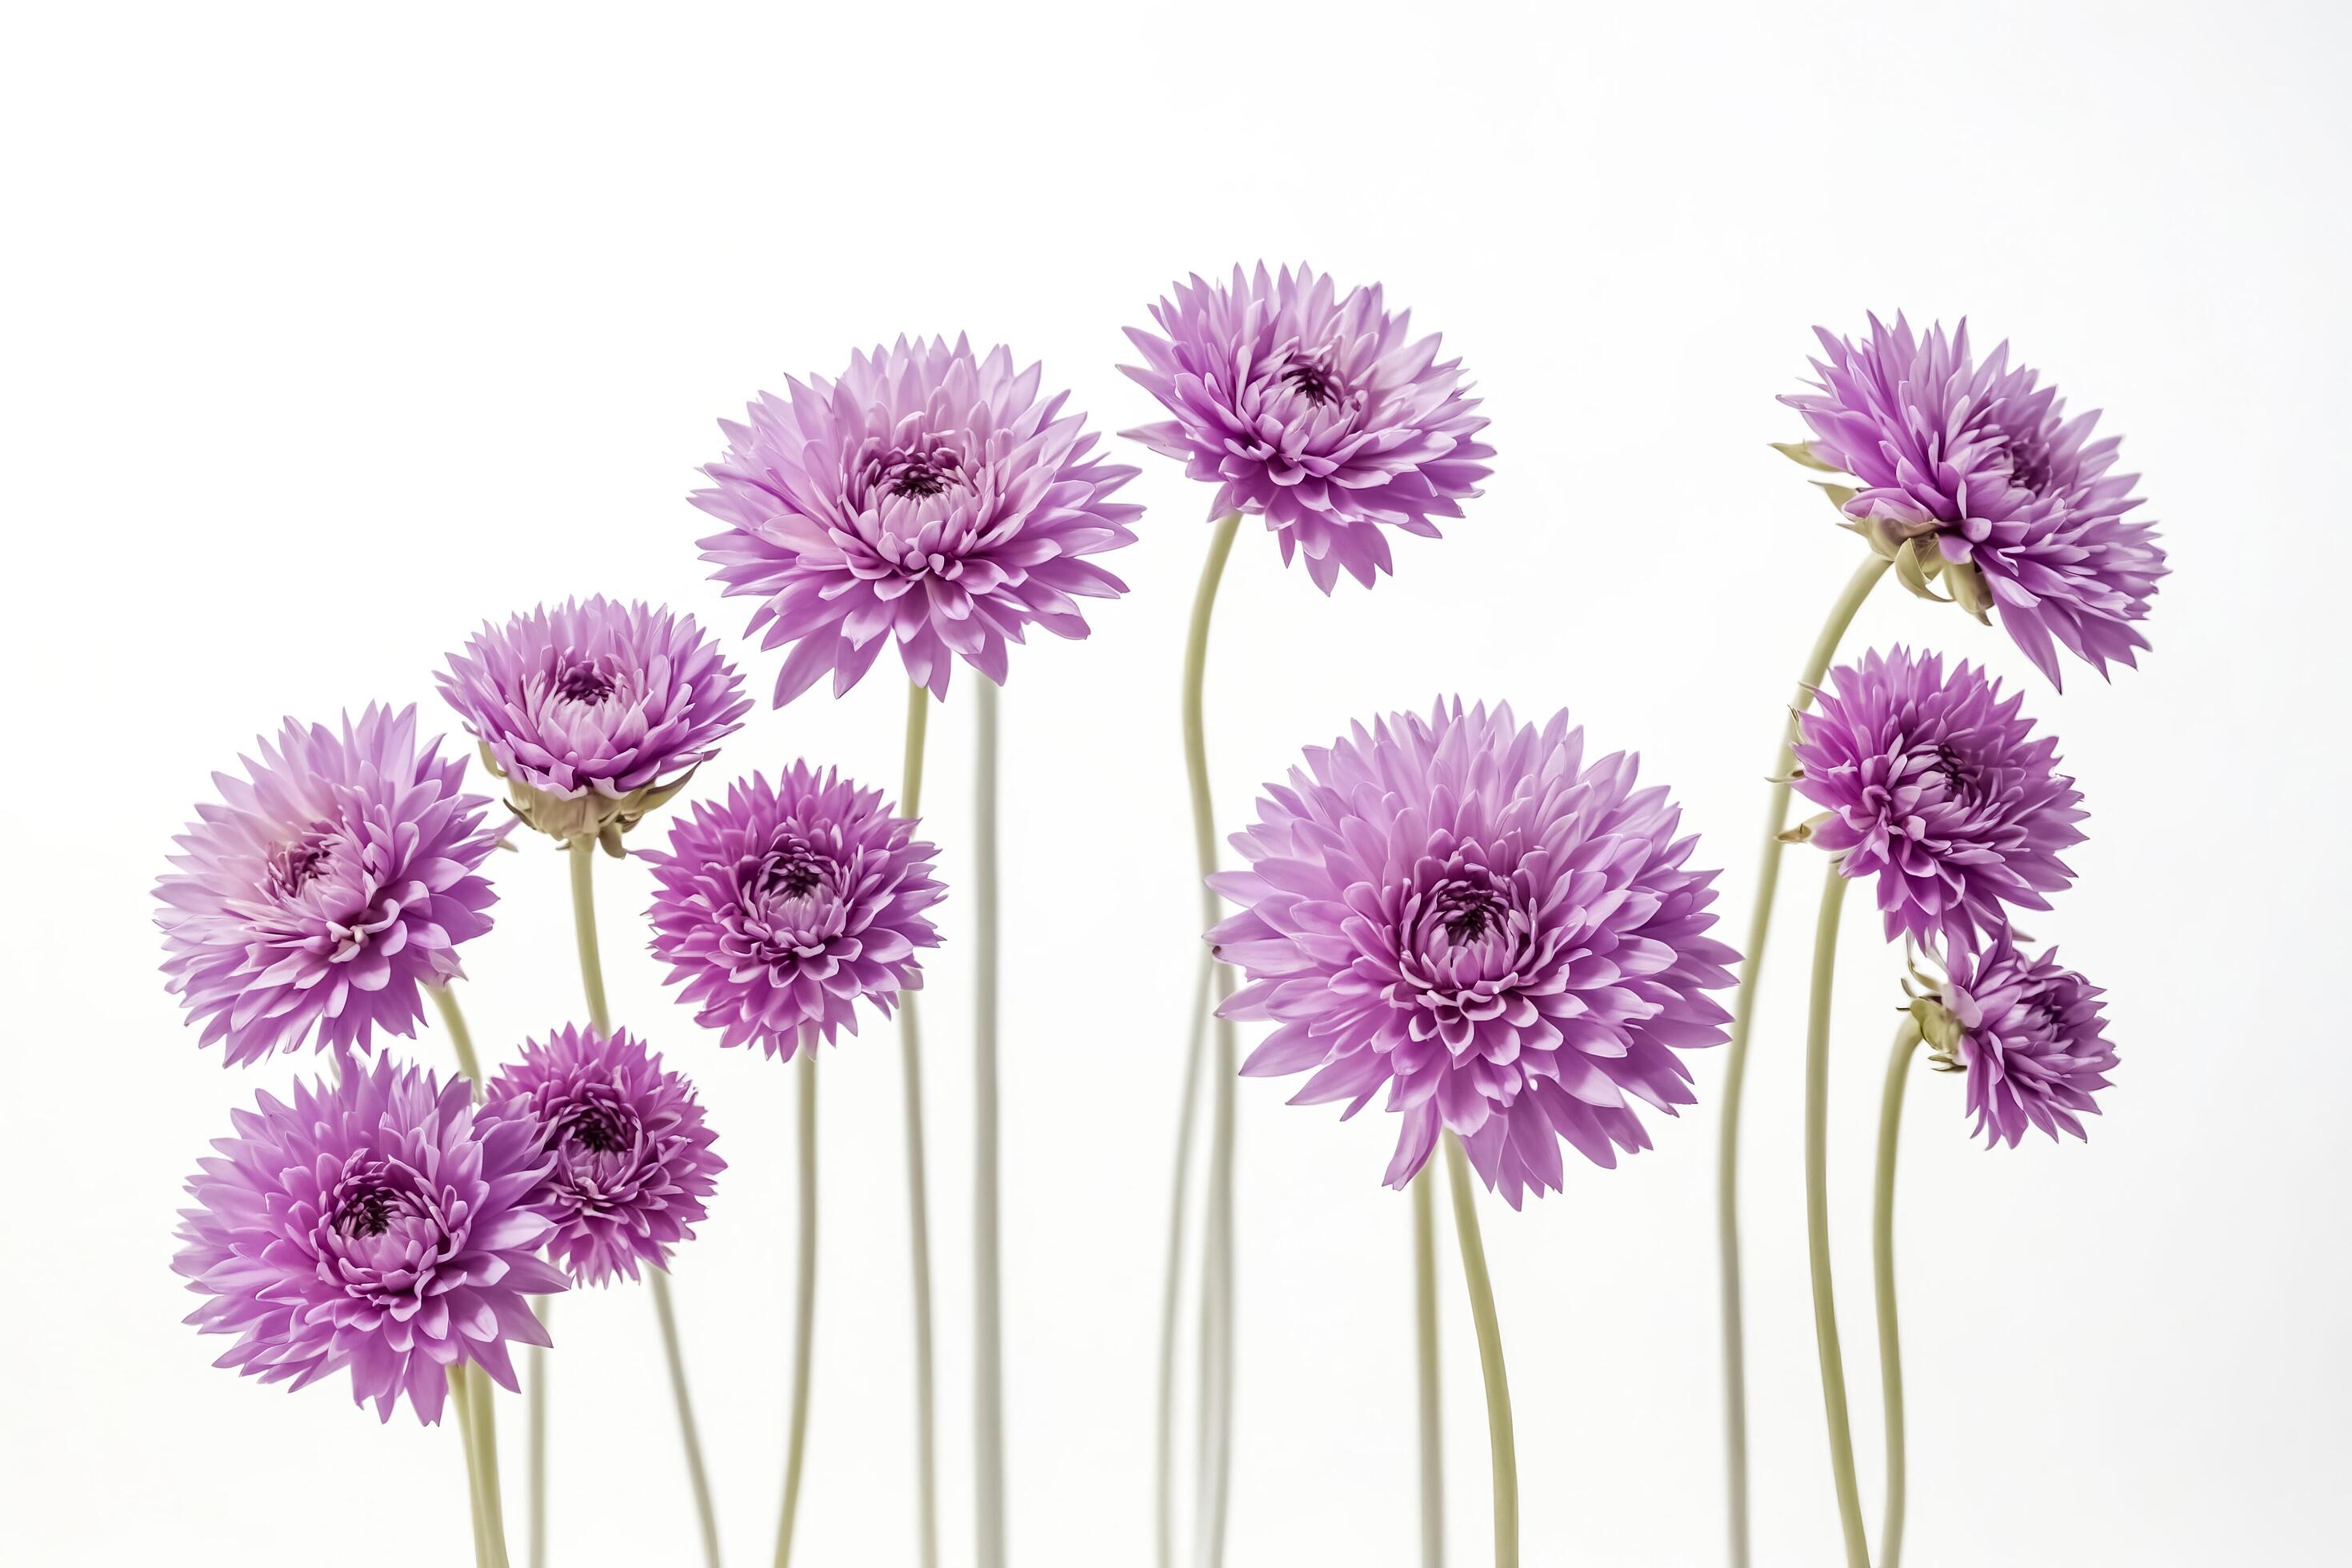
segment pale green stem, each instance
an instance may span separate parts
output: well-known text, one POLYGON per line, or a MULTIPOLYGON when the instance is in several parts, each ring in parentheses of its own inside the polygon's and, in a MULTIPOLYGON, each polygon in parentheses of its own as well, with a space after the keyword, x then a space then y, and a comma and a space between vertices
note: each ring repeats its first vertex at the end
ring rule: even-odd
POLYGON ((1907 1452, 1893 1233, 1897 1142, 1910 1061, 1921 1037, 1917 1024, 1906 1015, 1891 1048, 1883 1094, 1878 1134, 1874 1209, 1874 1271, 1885 1442, 1885 1500, 1878 1568, 1899 1568, 1906 1510, 1907 1452))
POLYGON ((486 1372, 477 1365, 465 1371, 465 1379, 470 1385, 469 1405, 473 1426, 472 1444, 478 1463, 485 1515, 484 1531, 488 1552, 488 1568, 509 1568, 503 1519, 495 1408, 495 1388, 486 1372))
MULTIPOLYGON (((494 1414, 489 1405, 488 1380, 462 1363, 450 1367, 448 1402, 455 1414, 466 1454, 478 1565, 506 1563, 500 1501, 496 1493, 497 1479, 494 1414)), ((483 1091, 478 1062, 464 1015, 452 991, 447 986, 428 984, 425 988, 449 1037, 460 1075, 468 1081, 474 1100, 480 1100, 483 1091)))
POLYGON ((1861 1510, 1832 1276, 1826 1168, 1826 1136, 1830 1019, 1840 918, 1846 880, 1839 860, 1830 860, 1817 922, 1810 997, 1804 1088, 1804 1166, 1809 1258, 1817 1346, 1837 1502, 1849 1568, 1870 1568, 1861 1510))
POLYGON ((1420 1520, 1423 1568, 1443 1568, 1444 1558, 1444 1501, 1433 1202, 1434 1174, 1425 1163, 1411 1182, 1414 1247, 1414 1291, 1419 1432, 1420 1520))
POLYGON ((1185 1226, 1193 1131, 1197 1117, 1200 1078, 1204 1060, 1213 954, 1203 945, 1196 981, 1183 1076, 1169 1230, 1163 1270, 1156 1440, 1156 1514, 1158 1568, 1173 1568, 1173 1500, 1174 1375, 1185 1226))
POLYGON ((474 1085, 474 1097, 478 1100, 481 1097, 481 1077, 469 1030, 452 991, 447 986, 428 984, 425 989, 448 1033, 459 1072, 474 1085))
POLYGON ((1886 570, 1887 561, 1873 553, 1857 568, 1832 606, 1801 674, 1788 720, 1773 753, 1764 842, 1731 1025, 1718 1129, 1717 1217, 1731 1568, 1749 1568, 1750 1555, 1743 1304, 1738 1204, 1739 1131, 1749 1037, 1777 886, 1790 791, 1791 745, 1797 733, 1797 714, 1808 706, 1856 612, 1886 570))
POLYGON ((648 1287, 654 1303, 691 1485, 704 1560, 709 1568, 719 1568, 720 1558, 717 1525, 688 1386, 667 1271, 656 1265, 649 1269, 648 1287))
POLYGON ((572 895, 578 960, 591 1021, 599 1034, 610 1035, 611 1022, 600 959, 593 886, 593 857, 599 845, 595 837, 572 838, 569 846, 572 895))
MULTIPOLYGON (((901 1045, 905 1135, 911 1248, 917 1433, 918 1526, 920 1568, 937 1568, 938 1533, 934 1343, 920 1039, 916 991, 901 994, 901 1045)), ((908 819, 919 816, 929 701, 925 687, 909 684, 898 813, 908 819)))
MULTIPOLYGON (((529 1531, 528 1568, 545 1568, 548 1553, 547 1477, 548 1473, 548 1358, 544 1347, 531 1346, 527 1349, 525 1368, 527 1435, 526 1472, 527 1521, 529 1531)), ((543 1329, 551 1321, 552 1297, 540 1297, 532 1304, 543 1329)))
POLYGON ((470 1530, 476 1568, 488 1568, 490 1558, 480 1469, 477 1455, 467 1365, 462 1363, 451 1366, 447 1373, 447 1403, 457 1426, 467 1473, 470 1530))
POLYGON ((786 1568, 790 1563, 803 1468, 813 1363, 813 1337, 817 1253, 817 1081, 814 1041, 804 1042, 800 1056, 797 1160, 799 1176, 797 1263, 792 1349, 792 1377, 782 1503, 774 1557, 775 1568, 786 1568))
POLYGON ((999 928, 998 756, 999 747, 998 691, 993 682, 978 680, 975 783, 973 909, 974 931, 974 1296, 975 1561, 979 1568, 1004 1568, 1006 1559, 1006 1490, 1003 1444, 999 1171, 998 1036, 999 928))
POLYGON ((1480 1356, 1488 1417, 1494 1528, 1494 1551, 1496 1568, 1518 1568, 1519 1535, 1515 1435, 1511 1402, 1495 1302, 1475 1205, 1475 1189, 1466 1156, 1458 1138, 1449 1131, 1443 1134, 1457 1237, 1480 1356))

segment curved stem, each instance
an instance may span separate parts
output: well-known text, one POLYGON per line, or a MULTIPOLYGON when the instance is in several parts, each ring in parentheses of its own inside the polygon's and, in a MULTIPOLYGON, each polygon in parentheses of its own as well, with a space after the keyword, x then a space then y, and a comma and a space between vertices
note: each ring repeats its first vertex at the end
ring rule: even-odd
POLYGON ((648 1288, 653 1300, 689 1475, 704 1560, 709 1568, 719 1568, 720 1558, 715 1514, 703 1459, 666 1270, 657 1266, 649 1270, 648 1288))
POLYGON ((1423 1568, 1443 1568, 1444 1558, 1444 1504, 1440 1375, 1435 1270, 1435 1242, 1433 1187, 1435 1178, 1426 1163, 1411 1182, 1414 1245, 1414 1289, 1419 1427, 1420 1520, 1423 1568))
POLYGON ((1804 1165, 1809 1258, 1817 1344, 1836 1496, 1849 1568, 1870 1568, 1860 1506, 1832 1277, 1826 1182, 1826 1121, 1830 1017, 1841 910, 1846 880, 1839 860, 1830 860, 1817 922, 1809 1008, 1804 1102, 1804 1165))
MULTIPOLYGON (((936 1568, 939 1560, 938 1530, 934 1341, 920 1041, 916 991, 901 994, 900 1039, 912 1274, 917 1445, 918 1533, 920 1568, 936 1568)), ((922 685, 909 684, 898 813, 908 819, 919 816, 929 702, 928 691, 922 685)))
POLYGON ((1173 1390, 1185 1225, 1192 1142, 1204 1058, 1213 955, 1204 944, 1200 956, 1184 1066, 1169 1229, 1164 1263, 1157 1397, 1156 1482, 1157 1562, 1160 1568, 1173 1568, 1172 1491, 1174 1410, 1173 1390))
POLYGON ((599 1034, 609 1035, 612 1027, 601 966, 593 890, 593 858, 598 844, 594 838, 582 837, 571 840, 569 850, 575 939, 590 1020, 599 1034))
POLYGON ((1801 671, 1789 716, 1768 773, 1771 778, 1760 864, 1730 1031, 1719 1132, 1717 1194, 1719 1273, 1731 1563, 1734 1568, 1748 1568, 1750 1560, 1743 1307, 1738 1210, 1738 1173, 1740 1121, 1749 1037, 1778 880, 1790 785, 1788 780, 1798 713, 1809 704, 1854 615, 1885 571, 1889 563, 1873 552, 1857 568, 1832 606, 1801 671))
POLYGON ((1874 1185, 1873 1245, 1876 1319, 1885 1439, 1885 1503, 1880 1547, 1880 1568, 1899 1568, 1906 1509, 1907 1458, 1902 1368, 1893 1244, 1893 1221, 1897 1141, 1910 1061, 1921 1037, 1916 1022, 1906 1016, 1895 1037, 1889 1058, 1881 1105, 1874 1185))
POLYGON ((774 1560, 776 1568, 786 1568, 790 1562, 803 1466, 811 1382, 817 1232, 817 1083, 814 1040, 804 1041, 801 1049, 797 1154, 799 1180, 797 1266, 792 1349, 793 1384, 789 1409, 783 1495, 774 1560))
POLYGON ((1450 1131, 1443 1134, 1455 1226, 1480 1355, 1488 1416, 1494 1523, 1494 1545, 1496 1568, 1517 1568, 1519 1552, 1516 1448, 1511 1403, 1496 1308, 1474 1202, 1475 1191, 1465 1153, 1458 1138, 1450 1131))
POLYGON ((455 1417, 466 1468, 468 1493, 468 1508, 474 1558, 477 1568, 488 1568, 490 1559, 480 1468, 478 1463, 470 1400, 470 1382, 466 1363, 453 1364, 447 1371, 447 1404, 455 1417))
POLYGON ((478 1101, 482 1094, 480 1070, 468 1027, 453 992, 446 985, 427 984, 425 988, 449 1035, 459 1073, 474 1084, 474 1098, 478 1101))
POLYGON ((1003 1358, 999 1181, 998 1024, 999 933, 998 772, 998 690, 992 681, 978 680, 973 898, 975 928, 974 1237, 975 1483, 976 1560, 979 1568, 1004 1568, 1006 1558, 1005 1479, 1003 1429, 1003 1358))

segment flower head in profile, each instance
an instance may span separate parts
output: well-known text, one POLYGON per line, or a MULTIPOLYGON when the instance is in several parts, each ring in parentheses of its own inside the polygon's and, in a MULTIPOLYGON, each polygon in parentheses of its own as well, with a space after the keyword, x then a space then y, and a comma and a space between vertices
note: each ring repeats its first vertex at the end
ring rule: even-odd
POLYGON ((2061 1131, 2084 1138, 2079 1113, 2097 1113, 2094 1091, 2106 1088, 2117 1058, 2105 1033, 2102 990, 2058 963, 2056 949, 2030 959, 2018 948, 2012 932, 2004 927, 1980 953, 1959 952, 1949 962, 1946 980, 1913 1004, 1913 1013, 1939 1063, 1967 1072, 1967 1102, 1990 1146, 2016 1145, 2032 1126, 2056 1139, 2061 1131))
POLYGON ((1711 937, 1714 873, 1687 868, 1696 837, 1678 835, 1679 813, 1663 786, 1636 787, 1636 759, 1621 752, 1590 762, 1564 711, 1538 727, 1516 724, 1508 707, 1463 709, 1440 702, 1427 718, 1399 712, 1307 754, 1286 784, 1268 784, 1255 825, 1231 838, 1249 865, 1210 880, 1243 910, 1208 933, 1219 955, 1248 976, 1223 1013, 1277 1025, 1241 1069, 1249 1076, 1314 1072, 1292 1103, 1346 1101, 1351 1117, 1383 1089, 1402 1126, 1385 1181, 1402 1188, 1428 1158, 1442 1128, 1461 1136, 1475 1169, 1510 1203, 1563 1185, 1562 1139, 1599 1166, 1650 1145, 1635 1102, 1669 1113, 1694 1100, 1678 1051, 1719 1044, 1727 1015, 1706 993, 1730 985, 1733 952, 1711 937))
POLYGON ((2137 475, 2114 473, 2120 437, 2095 437, 2097 412, 2066 417, 2063 401, 2028 367, 2010 365, 2004 342, 1980 365, 1972 357, 1965 322, 1948 338, 1939 325, 1921 338, 1900 315, 1891 330, 1874 316, 1861 343, 1816 329, 1827 356, 1814 361, 1816 389, 1781 399, 1801 413, 1813 436, 1803 455, 1860 481, 1842 505, 1857 528, 1894 558, 1913 590, 1932 596, 1931 577, 1979 618, 1997 608, 2005 630, 2054 684, 2060 683, 2059 644, 2105 675, 2111 662, 2131 667, 2147 642, 2137 627, 2167 568, 2153 524, 2135 520, 2137 475))
POLYGON ((458 945, 489 929, 493 889, 477 870, 499 840, 484 824, 488 797, 461 794, 465 759, 440 757, 438 738, 419 746, 415 710, 369 705, 355 723, 346 715, 337 729, 289 721, 274 743, 264 737, 243 778, 215 773, 219 802, 200 804, 157 888, 169 990, 181 996, 204 1046, 223 1043, 227 1064, 248 1062, 313 1041, 321 1048, 368 1050, 376 1029, 408 1037, 422 1015, 419 989, 459 975, 458 945))
POLYGON ((765 629, 764 648, 791 646, 774 692, 780 707, 830 671, 835 696, 854 686, 885 648, 895 645, 909 679, 943 698, 957 657, 1000 684, 1007 672, 1007 642, 1021 642, 1032 624, 1067 638, 1089 633, 1078 599, 1118 596, 1126 584, 1086 558, 1130 543, 1140 508, 1109 499, 1139 470, 1101 460, 1081 415, 1063 413, 1066 392, 1040 397, 1041 367, 1017 368, 1006 347, 978 356, 961 337, 856 353, 839 381, 787 379, 787 395, 761 395, 742 424, 721 421, 730 450, 703 470, 714 484, 690 500, 727 527, 699 542, 728 594, 759 597, 748 631, 765 629))
POLYGON ((436 679, 444 695, 479 742, 485 764, 509 783, 515 811, 533 826, 564 840, 619 835, 667 799, 740 724, 751 706, 735 668, 691 619, 639 603, 625 605, 599 596, 515 616, 500 629, 487 624, 436 679))
POLYGON ((187 1183, 196 1206, 184 1211, 174 1269, 205 1301, 187 1320, 203 1332, 238 1336, 216 1364, 299 1388, 348 1367, 356 1403, 373 1402, 385 1421, 404 1394, 422 1422, 438 1422, 450 1369, 472 1362, 509 1390, 517 1388, 508 1346, 550 1342, 527 1298, 566 1289, 562 1274, 535 1255, 554 1226, 530 1202, 548 1165, 532 1122, 472 1103, 467 1084, 378 1060, 370 1068, 346 1071, 341 1083, 297 1084, 290 1104, 262 1092, 256 1110, 232 1111, 233 1131, 187 1183))
POLYGON ((2007 923, 2006 906, 2039 910, 2073 878, 2058 853, 2084 838, 2074 781, 2056 772, 2056 740, 2035 735, 2021 702, 1967 662, 1946 675, 1940 655, 1916 656, 1901 647, 1836 669, 1798 724, 1796 790, 1826 811, 1806 832, 1810 842, 1841 856, 1844 876, 1874 879, 1887 939, 1905 936, 1948 953, 1971 948, 2007 923))
POLYGON ((704 803, 674 824, 667 850, 645 851, 656 880, 652 947, 703 1026, 720 1030, 722 1046, 756 1045, 784 1059, 844 1028, 856 1033, 856 1006, 862 999, 887 1016, 900 993, 920 988, 919 950, 938 945, 938 931, 923 912, 945 896, 933 873, 934 846, 914 839, 915 823, 884 808, 880 793, 796 761, 772 786, 761 774, 733 784, 724 803, 704 803))
POLYGON ((551 1164, 530 1199, 554 1224, 547 1252, 579 1284, 604 1284, 622 1275, 636 1279, 640 1262, 666 1269, 672 1247, 691 1237, 725 1163, 711 1149, 715 1139, 690 1082, 625 1030, 607 1035, 567 1025, 542 1044, 526 1041, 520 1060, 505 1068, 487 1089, 487 1102, 532 1121, 551 1164))

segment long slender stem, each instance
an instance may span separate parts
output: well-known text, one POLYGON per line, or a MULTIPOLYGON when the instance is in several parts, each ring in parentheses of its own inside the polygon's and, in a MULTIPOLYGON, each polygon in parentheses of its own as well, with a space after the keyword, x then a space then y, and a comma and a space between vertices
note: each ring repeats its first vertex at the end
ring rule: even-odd
POLYGON ((1891 1048, 1883 1092, 1878 1132, 1874 1206, 1874 1276, 1885 1441, 1885 1501, 1878 1568, 1899 1568, 1906 1511, 1907 1452, 1893 1233, 1897 1142, 1910 1062, 1921 1037, 1917 1024, 1906 1015, 1891 1048))
POLYGON ((475 1085, 475 1099, 481 1098, 481 1074, 468 1027, 455 995, 448 986, 428 984, 425 989, 448 1033, 459 1072, 475 1085))
POLYGON ((689 1476, 704 1560, 709 1568, 719 1568, 720 1559, 717 1524, 688 1386, 667 1271, 656 1266, 649 1271, 648 1287, 655 1308, 689 1476))
POLYGON ((1495 1301, 1475 1206, 1475 1191, 1465 1153, 1457 1137, 1449 1131, 1443 1135, 1457 1237, 1480 1354, 1488 1416, 1494 1524, 1494 1551, 1496 1568, 1517 1568, 1520 1559, 1515 1436, 1510 1395, 1495 1301))
POLYGON ((609 1034, 612 1026, 601 965, 593 887, 593 859, 598 841, 586 837, 571 840, 569 853, 575 939, 583 983, 591 1021, 599 1034, 609 1034))
POLYGON ((509 1568, 502 1508, 495 1407, 496 1390, 487 1372, 476 1365, 463 1374, 470 1386, 469 1403, 472 1418, 472 1439, 479 1470, 484 1508, 484 1529, 489 1568, 509 1568))
POLYGON ((1817 922, 1809 1008, 1804 1100, 1804 1165, 1809 1258, 1817 1345, 1836 1496, 1849 1568, 1869 1568, 1866 1539, 1861 1512, 1832 1276, 1826 1176, 1826 1127, 1830 1020, 1840 919, 1846 880, 1839 860, 1830 860, 1817 922))
POLYGON ((998 690, 992 682, 980 680, 978 685, 975 788, 973 902, 975 928, 974 1116, 974 1394, 976 1562, 978 1568, 1005 1568, 1006 1544, 999 1178, 998 1031, 999 933, 998 772, 998 690))
POLYGON ((775 1568, 786 1568, 790 1562, 803 1467, 813 1363, 813 1338, 817 1250, 817 1079, 814 1041, 804 1043, 800 1056, 797 1160, 799 1180, 797 1262, 792 1349, 792 1390, 788 1418, 783 1496, 774 1558, 775 1568))
MULTIPOLYGON (((549 1360, 544 1347, 531 1346, 526 1351, 525 1364, 527 1445, 526 1455, 526 1503, 529 1568, 546 1568, 549 1536, 547 1505, 549 1408, 548 1404, 549 1360)), ((532 1306, 544 1329, 550 1323, 552 1296, 538 1298, 532 1306)))
POLYGON ((1156 1457, 1156 1538, 1158 1568, 1173 1568, 1173 1509, 1174 1378, 1185 1229, 1193 1135, 1198 1111, 1200 1079, 1204 1063, 1213 954, 1203 945, 1200 957, 1185 1058, 1163 1279, 1157 1397, 1156 1457))
POLYGON ((1443 1568, 1444 1558, 1444 1498, 1435 1264, 1434 1174, 1425 1163, 1411 1183, 1414 1246, 1414 1289, 1419 1436, 1420 1520, 1423 1568, 1443 1568))
MULTIPOLYGON (((920 1040, 917 993, 908 990, 901 995, 900 1038, 912 1273, 917 1444, 917 1498, 920 1568, 936 1568, 939 1559, 933 1320, 920 1040)), ((909 683, 898 813, 912 819, 919 814, 929 698, 925 687, 909 683)))
POLYGON ((467 1479, 469 1521, 476 1568, 488 1568, 490 1557, 480 1469, 477 1454, 467 1363, 454 1363, 447 1371, 447 1404, 455 1418, 460 1440, 467 1479))
MULTIPOLYGON (((506 1564, 501 1500, 499 1497, 495 1430, 488 1379, 462 1363, 450 1367, 448 1402, 456 1416, 467 1459, 473 1531, 478 1568, 506 1564)), ((447 985, 425 986, 450 1040, 460 1075, 469 1081, 475 1100, 482 1099, 483 1088, 478 1061, 462 1009, 447 985)))
POLYGON ((1887 569, 1887 561, 1873 553, 1858 567, 1832 605, 1804 666, 1769 773, 1771 779, 1760 863, 1729 1038, 1719 1131, 1717 1197, 1719 1270, 1731 1563, 1734 1568, 1749 1568, 1750 1548, 1743 1306, 1738 1205, 1738 1176, 1740 1122, 1749 1037, 1778 881, 1790 787, 1788 778, 1799 713, 1808 705, 1855 613, 1887 569))

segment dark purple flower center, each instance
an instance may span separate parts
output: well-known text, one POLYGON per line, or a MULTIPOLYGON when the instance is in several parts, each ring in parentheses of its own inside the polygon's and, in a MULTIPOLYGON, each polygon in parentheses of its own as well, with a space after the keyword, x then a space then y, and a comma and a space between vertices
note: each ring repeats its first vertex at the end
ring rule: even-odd
POLYGON ((1338 400, 1339 395, 1338 378, 1329 368, 1310 363, 1303 363, 1290 367, 1282 373, 1282 381, 1315 406, 1325 406, 1338 400))
POLYGON ((1947 796, 1957 800, 1973 798, 1977 792, 1975 771, 1948 742, 1938 742, 1930 770, 1945 782, 1947 796))
POLYGON ((388 1184, 388 1173, 378 1167, 349 1183, 339 1195, 331 1223, 333 1228, 344 1236, 368 1237, 383 1236, 396 1215, 410 1206, 404 1195, 388 1184))
POLYGON ((635 1118, 621 1106, 595 1103, 579 1103, 566 1108, 559 1120, 560 1136, 568 1143, 593 1153, 613 1153, 626 1149, 634 1142, 636 1131, 635 1118))
POLYGON ((900 497, 926 498, 940 495, 953 486, 966 482, 960 454, 950 446, 937 445, 916 450, 892 449, 869 460, 867 477, 870 486, 900 497))
POLYGON ((268 872, 272 887, 282 896, 292 897, 324 871, 331 860, 330 842, 331 831, 324 823, 313 824, 297 842, 273 849, 268 858, 268 872))
POLYGON ((834 864, 805 841, 794 836, 785 836, 760 861, 751 889, 761 898, 806 899, 828 883, 834 864))
POLYGON ((580 660, 568 665, 557 678, 554 688, 556 697, 565 700, 578 702, 599 702, 612 694, 614 684, 590 662, 580 660))

